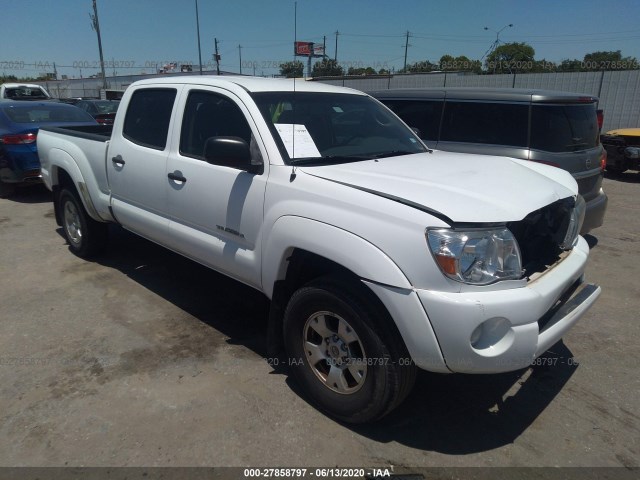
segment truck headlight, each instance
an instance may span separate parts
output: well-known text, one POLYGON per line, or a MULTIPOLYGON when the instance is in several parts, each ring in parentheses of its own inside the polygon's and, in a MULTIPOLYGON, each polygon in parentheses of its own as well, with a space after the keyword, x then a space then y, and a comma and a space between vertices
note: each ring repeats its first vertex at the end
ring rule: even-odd
POLYGON ((476 285, 487 285, 501 280, 518 279, 522 276, 522 265, 520 249, 514 235, 506 228, 502 227, 497 229, 459 231, 448 229, 428 229, 426 233, 427 242, 436 262, 447 277, 460 282, 476 285))
POLYGON ((562 243, 560 245, 561 250, 569 250, 575 246, 584 220, 586 208, 586 204, 582 196, 578 195, 576 199, 575 205, 570 214, 568 228, 562 243))

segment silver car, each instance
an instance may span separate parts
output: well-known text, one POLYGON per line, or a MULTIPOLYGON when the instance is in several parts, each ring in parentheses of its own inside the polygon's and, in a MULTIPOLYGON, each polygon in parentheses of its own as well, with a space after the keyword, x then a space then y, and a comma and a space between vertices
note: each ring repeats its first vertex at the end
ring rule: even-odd
POLYGON ((517 89, 469 88, 424 88, 420 89, 395 89, 367 92, 385 104, 414 129, 429 146, 440 150, 514 157, 553 165, 569 171, 576 180, 587 207, 582 233, 586 233, 603 224, 608 199, 601 187, 606 159, 606 154, 599 140, 599 130, 596 113, 598 97, 563 92, 517 89))

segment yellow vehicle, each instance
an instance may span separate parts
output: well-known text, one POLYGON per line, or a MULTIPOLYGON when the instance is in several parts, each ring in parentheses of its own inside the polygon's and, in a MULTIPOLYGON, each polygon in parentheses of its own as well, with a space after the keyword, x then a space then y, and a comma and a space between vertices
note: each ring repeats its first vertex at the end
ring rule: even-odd
POLYGON ((640 128, 612 129, 601 136, 601 142, 607 152, 607 165, 606 169, 611 173, 622 173, 628 170, 640 170, 640 128))

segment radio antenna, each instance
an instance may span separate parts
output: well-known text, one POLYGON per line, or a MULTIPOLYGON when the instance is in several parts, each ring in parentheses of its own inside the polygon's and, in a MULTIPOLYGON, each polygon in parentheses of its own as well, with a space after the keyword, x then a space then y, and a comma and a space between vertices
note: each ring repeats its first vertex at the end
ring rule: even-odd
MULTIPOLYGON (((294 42, 293 71, 293 87, 292 110, 293 114, 292 135, 292 162, 295 162, 295 129, 296 113, 295 104, 296 82, 296 75, 295 71, 296 61, 296 51, 297 31, 297 1, 294 1, 294 42)), ((290 177, 290 183, 296 178, 296 169, 295 164, 292 164, 292 169, 290 177)))

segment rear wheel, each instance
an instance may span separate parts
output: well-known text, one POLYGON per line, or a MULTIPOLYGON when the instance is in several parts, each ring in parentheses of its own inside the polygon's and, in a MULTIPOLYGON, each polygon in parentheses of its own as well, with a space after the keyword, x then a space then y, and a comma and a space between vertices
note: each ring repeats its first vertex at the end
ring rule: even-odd
POLYGON ((380 311, 357 283, 347 283, 331 279, 322 279, 313 282, 295 292, 286 308, 284 320, 284 332, 285 344, 292 372, 309 399, 329 415, 348 423, 362 423, 379 419, 398 405, 409 393, 415 380, 415 367, 409 360, 404 345, 397 332, 387 323, 392 321, 380 311))
POLYGON ((77 255, 84 258, 93 256, 105 249, 107 241, 107 224, 93 220, 87 213, 83 205, 74 192, 65 189, 61 191, 59 198, 59 209, 62 219, 62 225, 65 237, 72 251, 77 255))

